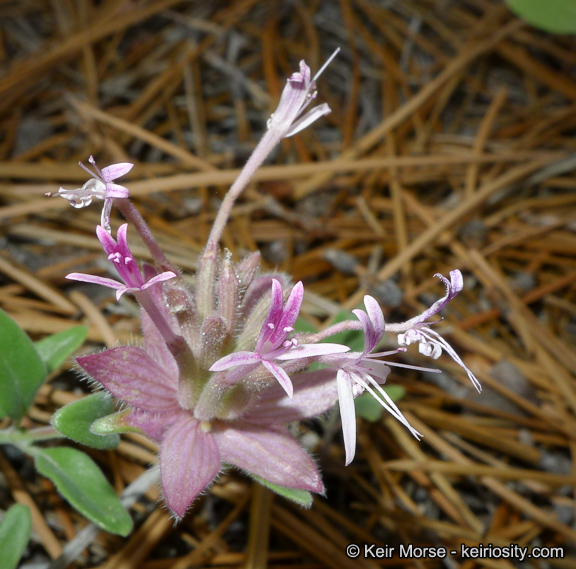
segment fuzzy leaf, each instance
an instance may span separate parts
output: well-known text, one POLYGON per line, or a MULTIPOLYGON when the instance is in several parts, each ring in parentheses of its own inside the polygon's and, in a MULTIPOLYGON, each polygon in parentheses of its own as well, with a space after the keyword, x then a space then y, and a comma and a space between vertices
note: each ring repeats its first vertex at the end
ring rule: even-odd
POLYGON ((50 372, 57 368, 77 349, 83 344, 86 338, 88 330, 87 326, 78 326, 49 336, 35 343, 36 350, 44 362, 50 372))
POLYGON ((58 431, 76 442, 95 448, 105 450, 112 450, 118 446, 120 439, 118 435, 104 435, 94 434, 91 428, 93 422, 115 412, 115 406, 111 397, 102 391, 88 396, 67 405, 58 410, 52 417, 52 424, 58 431))
POLYGON ((257 481, 263 486, 271 490, 277 494, 305 508, 310 508, 313 502, 313 498, 311 493, 305 490, 290 488, 274 484, 260 477, 253 474, 249 474, 253 479, 257 481))
POLYGON ((576 2, 572 0, 505 0, 509 8, 517 15, 525 20, 533 26, 551 33, 562 34, 576 34, 576 2))
POLYGON ((20 421, 32 403, 38 389, 47 376, 47 369, 29 337, 4 311, 0 310, 0 417, 9 416, 16 424, 20 421))
MULTIPOLYGON (((369 422, 378 422, 382 416, 384 409, 380 403, 369 393, 366 392, 355 399, 356 415, 369 422)), ((383 386, 384 391, 387 393, 394 402, 401 400, 405 394, 405 390, 402 386, 394 385, 389 386, 383 386)))
POLYGON ((132 529, 133 524, 130 516, 121 503, 114 490, 107 481, 95 462, 88 456, 82 452, 75 449, 64 447, 43 449, 35 448, 34 452, 36 468, 44 476, 50 479, 65 499, 84 516, 106 531, 126 537, 132 529))
POLYGON ((19 504, 14 504, 7 512, 0 526, 0 557, 3 569, 15 569, 28 543, 31 529, 31 517, 29 507, 19 504))

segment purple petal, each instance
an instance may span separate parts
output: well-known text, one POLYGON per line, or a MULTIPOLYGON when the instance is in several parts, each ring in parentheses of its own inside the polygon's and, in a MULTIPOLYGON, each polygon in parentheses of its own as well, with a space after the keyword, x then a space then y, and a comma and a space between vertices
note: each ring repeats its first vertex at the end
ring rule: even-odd
POLYGON ((182 413, 188 416, 188 412, 182 411, 175 413, 151 413, 136 409, 130 408, 99 420, 99 422, 105 422, 109 425, 117 427, 120 432, 133 431, 140 432, 157 443, 160 443, 167 428, 179 418, 182 413))
POLYGON ((161 378, 168 380, 168 385, 175 390, 177 390, 178 384, 178 375, 179 373, 177 363, 167 347, 165 342, 162 336, 146 311, 142 309, 141 313, 142 329, 145 342, 145 349, 149 356, 162 367, 166 370, 166 374, 161 378))
POLYGON ((146 282, 141 288, 146 289, 155 284, 161 282, 169 280, 178 277, 175 273, 171 271, 167 271, 159 274, 153 277, 146 282))
POLYGON ((291 379, 294 390, 293 399, 289 398, 279 384, 275 383, 262 391, 261 396, 256 405, 249 410, 244 417, 245 421, 257 424, 268 424, 272 423, 283 424, 319 416, 329 410, 337 400, 336 370, 328 369, 318 370, 296 374, 291 379))
POLYGON ((128 245, 127 238, 128 225, 127 223, 120 226, 117 232, 117 250, 124 258, 129 259, 133 259, 133 256, 130 250, 128 245))
POLYGON ((309 357, 320 356, 347 352, 351 349, 347 346, 339 344, 323 343, 317 344, 300 344, 292 348, 287 352, 274 357, 274 359, 284 361, 309 357))
POLYGON ((105 252, 108 256, 116 252, 118 247, 117 243, 111 235, 101 226, 97 226, 96 230, 97 236, 105 252))
POLYGON ((125 198, 129 197, 130 191, 124 186, 120 185, 110 182, 106 183, 106 194, 107 198, 125 198))
POLYGON ((254 278, 247 288, 242 301, 241 311, 244 316, 248 316, 258 304, 258 303, 270 290, 274 279, 278 280, 283 288, 289 284, 285 275, 277 274, 272 275, 267 275, 254 278))
POLYGON ((233 428, 228 428, 225 423, 214 423, 214 432, 223 462, 233 465, 241 469, 258 476, 272 483, 291 488, 303 489, 321 494, 324 490, 320 475, 314 462, 289 433, 287 429, 244 425, 233 428))
POLYGON ((171 412, 180 410, 175 389, 170 386, 174 383, 166 376, 167 371, 149 357, 147 353, 141 348, 128 346, 110 349, 103 352, 77 359, 78 364, 95 380, 102 385, 117 398, 122 400, 133 406, 149 412, 171 412))
POLYGON ((94 284, 100 285, 117 290, 125 289, 126 288, 124 284, 112 279, 108 278, 91 275, 80 273, 69 273, 65 278, 72 280, 94 284))
POLYGON ((278 323, 282 315, 283 294, 281 284, 276 279, 272 279, 271 301, 269 311, 257 341, 255 352, 260 353, 278 327, 278 323))
POLYGON ((321 117, 331 113, 331 109, 327 103, 323 103, 313 108, 292 123, 291 127, 285 135, 285 138, 291 137, 309 126, 321 117))
POLYGON ((266 368, 277 380, 288 396, 288 397, 293 398, 293 388, 292 383, 288 375, 285 370, 273 363, 269 361, 263 360, 262 363, 266 368))
POLYGON ((346 465, 351 463, 355 455, 356 439, 356 418, 352 382, 347 372, 343 370, 338 370, 337 377, 337 387, 343 435, 346 457, 346 465))
POLYGON ((221 467, 221 460, 215 438, 212 434, 203 432, 201 424, 190 415, 179 418, 169 429, 162 442, 159 456, 162 488, 168 507, 178 518, 182 518, 193 501, 211 482, 218 473, 221 467))
POLYGON ((427 319, 441 311, 463 288, 463 280, 461 272, 458 270, 454 270, 450 272, 450 281, 440 274, 436 274, 433 276, 440 278, 446 287, 446 293, 445 295, 417 317, 410 319, 409 322, 414 323, 425 322, 427 319))
POLYGON ((375 333, 383 336, 385 329, 385 322, 383 314, 379 304, 372 296, 366 295, 364 298, 364 302, 366 309, 367 314, 370 320, 375 333))
POLYGON ((235 352, 224 357, 215 362, 209 369, 210 372, 223 371, 238 366, 250 365, 261 362, 261 356, 253 352, 242 351, 238 352, 235 352))
POLYGON ((279 321, 276 322, 276 327, 270 339, 271 344, 275 344, 286 336, 286 330, 287 328, 291 329, 298 317, 303 300, 304 290, 302 282, 300 280, 293 288, 283 308, 279 321))
POLYGON ((133 168, 134 164, 130 163, 118 163, 102 168, 102 179, 107 183, 125 175, 133 168))

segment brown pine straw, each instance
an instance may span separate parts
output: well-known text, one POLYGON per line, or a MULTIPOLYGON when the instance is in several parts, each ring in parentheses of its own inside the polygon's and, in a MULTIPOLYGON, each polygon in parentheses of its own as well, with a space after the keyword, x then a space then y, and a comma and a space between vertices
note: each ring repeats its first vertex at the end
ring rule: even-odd
MULTIPOLYGON (((2 3, 0 20, 0 306, 35 340, 84 323, 89 338, 78 354, 89 354, 106 346, 143 344, 134 301, 65 280, 70 271, 110 276, 94 232, 101 215, 97 204, 79 211, 44 193, 81 186, 87 175, 76 164, 93 154, 101 167, 117 161, 135 161, 135 167, 123 180, 166 253, 191 281, 219 202, 262 132, 287 78, 303 57, 315 71, 337 45, 343 51, 319 80, 317 102, 327 102, 334 112, 297 136, 284 140, 236 205, 222 242, 237 259, 260 248, 265 270, 282 270, 306 285, 303 317, 320 329, 344 309, 356 308, 391 278, 405 294, 396 308, 380 295, 386 321, 398 321, 418 313, 443 293, 433 273, 461 269, 466 285, 436 326, 480 379, 485 393, 474 394, 462 369, 446 355, 434 362, 418 355, 416 348, 396 357, 409 364, 441 368, 446 373, 439 386, 422 373, 393 369, 389 381, 407 388, 399 407, 424 437, 419 443, 389 416, 372 424, 359 419, 356 460, 345 468, 337 415, 299 429, 322 468, 327 497, 316 497, 310 511, 294 506, 234 470, 227 470, 195 504, 183 522, 176 526, 161 503, 160 489, 154 485, 131 510, 138 527, 126 539, 101 532, 72 567, 163 569, 198 567, 268 568, 378 567, 434 569, 446 566, 439 559, 349 559, 344 552, 349 543, 397 546, 401 543, 455 549, 482 544, 563 547, 565 558, 545 560, 552 568, 576 567, 575 541, 576 363, 575 351, 576 283, 575 193, 576 61, 574 38, 543 33, 520 21, 498 0, 377 2, 373 0, 295 3, 292 11, 270 2, 190 3, 166 0, 98 2, 2 3), (350 269, 335 266, 327 250, 353 260, 350 269)), ((87 523, 45 479, 30 477, 19 462, 0 454, 2 511, 17 501, 30 506, 34 529, 30 550, 39 562, 54 560, 87 523)), ((157 459, 157 446, 140 435, 129 434, 114 452, 89 451, 119 493, 157 459)), ((55 410, 91 391, 74 372, 71 358, 43 384, 23 424, 27 428, 46 426, 55 410)), ((516 560, 493 559, 468 560, 450 556, 453 567, 513 569, 516 560)), ((138 260, 151 257, 133 231, 128 235, 138 260)), ((114 211, 112 224, 116 229, 124 220, 114 211)), ((527 566, 541 569, 534 558, 527 566)))

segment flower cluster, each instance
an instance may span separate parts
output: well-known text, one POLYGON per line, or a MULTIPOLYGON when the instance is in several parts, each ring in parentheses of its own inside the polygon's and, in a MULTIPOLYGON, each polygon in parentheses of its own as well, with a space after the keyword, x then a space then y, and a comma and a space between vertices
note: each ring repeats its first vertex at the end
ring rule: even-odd
POLYGON ((268 123, 268 131, 259 147, 257 160, 250 160, 220 211, 198 265, 194 290, 189 288, 176 269, 172 270, 134 208, 122 208, 129 222, 119 228, 114 240, 108 221, 112 199, 127 201, 128 190, 112 181, 131 170, 132 164, 116 164, 103 169, 79 190, 60 190, 58 194, 77 206, 87 205, 93 197, 105 200, 105 219, 95 233, 122 281, 72 272, 67 278, 114 288, 118 299, 125 293, 132 293, 140 304, 144 345, 117 347, 77 359, 86 375, 122 403, 120 412, 96 420, 91 429, 98 434, 138 431, 158 443, 161 480, 165 501, 175 517, 181 518, 197 496, 212 482, 225 465, 234 466, 272 488, 306 505, 311 502, 310 492, 321 493, 325 490, 316 464, 290 432, 288 424, 322 415, 339 401, 347 464, 353 460, 356 441, 355 398, 366 390, 388 411, 417 437, 420 437, 382 387, 394 364, 381 358, 406 350, 405 346, 418 342, 422 354, 435 358, 444 350, 464 368, 477 388, 479 383, 449 345, 425 322, 440 311, 463 287, 460 271, 452 271, 450 281, 441 276, 448 290, 445 296, 424 313, 402 324, 387 325, 377 301, 368 295, 364 299, 365 310, 354 310, 357 319, 341 322, 316 335, 298 333, 294 328, 303 300, 304 288, 301 282, 294 285, 282 274, 260 274, 258 252, 236 264, 229 253, 220 254, 218 243, 232 203, 275 142, 291 135, 329 111, 325 104, 300 116, 315 94, 309 68, 301 61, 300 70, 289 78, 278 108, 268 123), (139 268, 129 248, 127 234, 130 222, 143 235, 156 262, 139 268), (345 330, 361 330, 365 336, 363 352, 351 352, 348 346, 323 341, 345 330), (377 352, 385 332, 398 335, 399 348, 391 352, 377 352), (320 369, 306 371, 313 361, 321 365, 320 369))

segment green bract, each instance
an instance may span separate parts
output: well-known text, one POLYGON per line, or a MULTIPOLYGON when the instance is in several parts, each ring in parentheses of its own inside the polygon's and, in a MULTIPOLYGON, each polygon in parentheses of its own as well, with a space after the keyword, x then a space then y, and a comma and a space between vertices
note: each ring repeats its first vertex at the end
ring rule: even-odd
POLYGON ((36 448, 33 453, 35 458, 37 470, 44 476, 50 479, 65 499, 84 516, 106 531, 124 536, 128 535, 132 529, 132 519, 121 503, 116 494, 96 464, 86 454, 71 448, 58 448, 42 449, 36 448))
POLYGON ((306 508, 310 508, 312 504, 313 500, 311 493, 305 490, 290 488, 274 484, 260 477, 253 474, 249 475, 263 486, 271 490, 277 494, 306 508))

